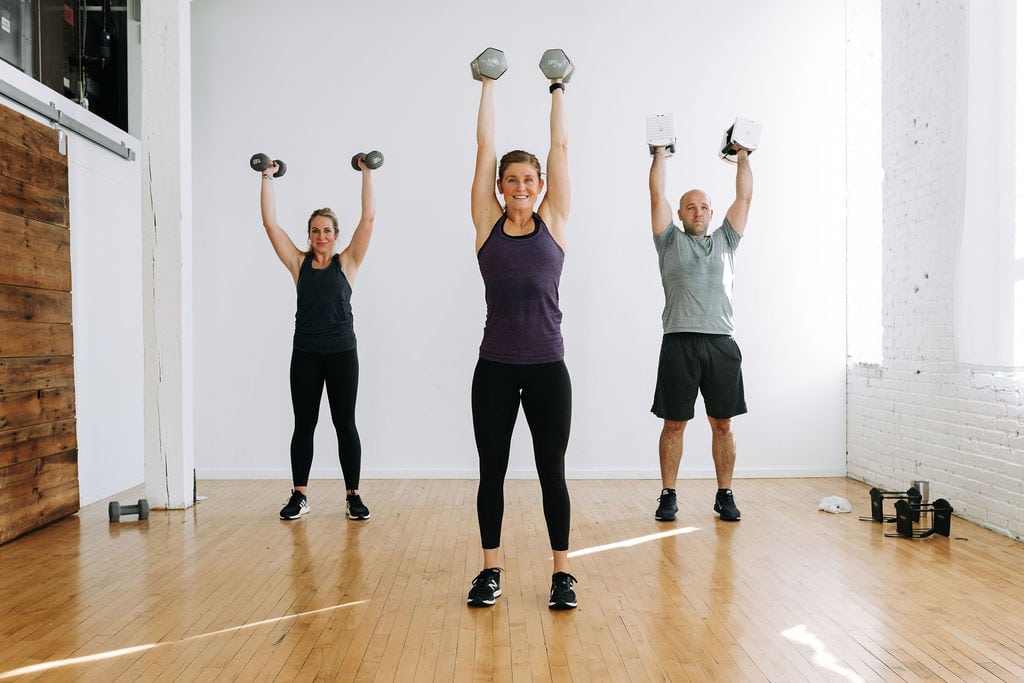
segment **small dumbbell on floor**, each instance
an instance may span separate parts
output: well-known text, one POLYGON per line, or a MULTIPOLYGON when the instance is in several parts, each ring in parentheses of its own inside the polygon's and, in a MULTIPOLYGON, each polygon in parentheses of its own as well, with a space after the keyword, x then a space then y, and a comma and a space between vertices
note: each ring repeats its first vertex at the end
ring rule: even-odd
POLYGON ((361 158, 369 169, 373 170, 381 167, 384 160, 382 153, 375 150, 367 153, 357 153, 352 157, 351 164, 354 170, 360 171, 359 162, 361 158))
MULTIPOLYGON (((255 153, 250 159, 250 167, 257 172, 262 172, 271 167, 271 160, 266 154, 260 153, 255 153)), ((278 178, 285 174, 287 168, 285 163, 280 160, 273 160, 278 165, 278 169, 272 176, 278 178)))
POLYGON ((144 520, 148 519, 150 508, 147 499, 139 499, 137 505, 121 505, 116 501, 109 502, 108 511, 109 521, 115 523, 120 521, 121 515, 138 515, 138 520, 144 520))

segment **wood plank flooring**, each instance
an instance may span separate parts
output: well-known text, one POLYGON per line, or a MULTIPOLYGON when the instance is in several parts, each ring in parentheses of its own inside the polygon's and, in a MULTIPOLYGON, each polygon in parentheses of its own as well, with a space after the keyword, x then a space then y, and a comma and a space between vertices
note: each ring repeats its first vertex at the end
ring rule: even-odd
MULTIPOLYGON (((954 518, 951 537, 885 538, 895 527, 858 520, 870 513, 868 486, 836 478, 737 480, 735 490, 743 522, 722 523, 711 510, 715 484, 706 480, 680 482, 680 517, 671 524, 653 520, 659 484, 654 481, 569 481, 573 507, 571 546, 580 608, 565 613, 547 610, 551 562, 536 480, 507 481, 502 594, 493 608, 468 609, 464 598, 481 562, 475 510, 475 480, 366 480, 361 491, 373 517, 361 523, 345 519, 342 481, 313 481, 310 491, 311 513, 298 521, 281 522, 276 514, 287 498, 288 484, 280 481, 202 481, 198 491, 209 498, 188 511, 153 511, 146 522, 129 515, 111 525, 105 501, 0 547, 0 681, 393 681, 1022 681, 1024 673, 1024 545, 954 518), (816 510, 820 499, 833 494, 847 498, 855 506, 852 514, 834 515, 816 510)), ((135 503, 141 488, 116 497, 122 505, 135 503)))

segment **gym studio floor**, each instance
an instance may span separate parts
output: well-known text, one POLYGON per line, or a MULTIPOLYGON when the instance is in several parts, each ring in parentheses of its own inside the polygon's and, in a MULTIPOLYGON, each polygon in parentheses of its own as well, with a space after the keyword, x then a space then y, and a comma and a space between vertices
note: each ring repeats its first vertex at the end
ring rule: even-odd
MULTIPOLYGON (((361 492, 373 515, 365 523, 346 520, 342 481, 312 481, 310 515, 289 523, 276 518, 290 487, 282 481, 200 481, 201 502, 187 511, 152 511, 146 522, 130 516, 110 524, 106 500, 86 507, 78 514, 0 546, 0 612, 3 616, 0 680, 256 680, 795 681, 1024 680, 1024 544, 954 518, 950 537, 886 538, 895 527, 857 519, 870 513, 868 487, 848 479, 738 479, 735 488, 743 522, 723 523, 711 512, 715 484, 705 479, 680 482, 680 517, 670 524, 653 520, 660 485, 655 481, 571 481, 573 567, 580 603, 575 611, 553 612, 546 607, 551 567, 537 481, 512 479, 506 486, 503 593, 493 608, 468 609, 464 599, 481 561, 474 507, 475 480, 378 480, 364 482, 361 492), (849 499, 854 512, 836 515, 816 510, 821 499, 831 494, 849 499)), ((124 504, 143 496, 141 487, 116 497, 124 504)))

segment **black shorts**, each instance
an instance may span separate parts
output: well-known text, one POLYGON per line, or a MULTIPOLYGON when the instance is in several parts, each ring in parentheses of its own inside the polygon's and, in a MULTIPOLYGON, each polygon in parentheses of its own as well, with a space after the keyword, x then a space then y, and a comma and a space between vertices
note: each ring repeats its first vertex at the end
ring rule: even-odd
POLYGON ((652 412, 661 419, 684 421, 692 419, 698 390, 703 397, 707 415, 714 418, 727 419, 747 412, 744 395, 741 367, 742 355, 733 336, 695 333, 671 333, 663 336, 652 412))

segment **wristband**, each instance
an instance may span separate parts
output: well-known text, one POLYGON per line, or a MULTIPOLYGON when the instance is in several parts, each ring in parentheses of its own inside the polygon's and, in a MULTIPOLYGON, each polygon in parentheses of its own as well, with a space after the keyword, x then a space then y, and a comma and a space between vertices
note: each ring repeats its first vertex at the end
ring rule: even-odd
POLYGON ((557 83, 552 83, 549 87, 549 93, 553 93, 556 89, 560 89, 565 93, 565 88, 564 84, 560 82, 555 82, 557 83))
POLYGON ((263 179, 271 179, 274 177, 271 175, 264 174, 262 175, 263 179))

